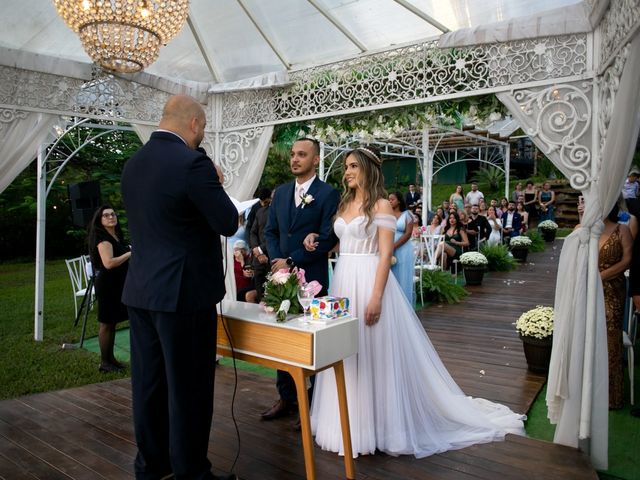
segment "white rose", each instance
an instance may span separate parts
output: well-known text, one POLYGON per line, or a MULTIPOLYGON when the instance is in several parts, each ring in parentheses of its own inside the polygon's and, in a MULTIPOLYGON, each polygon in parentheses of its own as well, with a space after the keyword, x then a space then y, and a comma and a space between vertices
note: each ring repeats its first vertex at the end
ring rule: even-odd
POLYGON ((275 284, 281 285, 285 283, 288 279, 290 274, 285 272, 279 272, 281 271, 274 273, 271 278, 272 282, 275 284))

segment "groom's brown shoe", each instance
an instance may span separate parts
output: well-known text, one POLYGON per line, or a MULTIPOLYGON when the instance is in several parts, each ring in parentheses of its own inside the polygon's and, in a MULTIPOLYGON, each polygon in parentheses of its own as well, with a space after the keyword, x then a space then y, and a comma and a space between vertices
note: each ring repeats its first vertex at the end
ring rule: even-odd
POLYGON ((292 408, 285 400, 279 399, 272 407, 261 414, 262 420, 271 420, 287 416, 292 413, 292 408))

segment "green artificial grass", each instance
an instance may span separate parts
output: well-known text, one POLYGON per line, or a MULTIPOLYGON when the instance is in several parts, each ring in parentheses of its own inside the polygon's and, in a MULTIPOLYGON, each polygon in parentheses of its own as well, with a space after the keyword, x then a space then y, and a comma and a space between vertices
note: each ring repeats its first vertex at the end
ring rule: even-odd
MULTIPOLYGON (((34 288, 35 270, 34 263, 0 263, 0 366, 0 400, 39 392, 63 389, 123 377, 128 373, 101 374, 98 370, 100 356, 82 349, 61 350, 62 343, 78 343, 81 332, 80 325, 74 327, 74 312, 72 287, 64 260, 46 261, 45 278, 44 322, 44 339, 41 343, 34 340, 34 288)), ((96 336, 98 327, 95 310, 89 314, 87 336, 96 336)))
MULTIPOLYGON (((120 361, 130 362, 130 330, 127 328, 118 331, 116 335, 115 346, 114 350, 116 358, 120 361)), ((236 360, 236 367, 240 370, 248 371, 269 377, 275 378, 277 372, 270 368, 254 364, 240 360, 236 360)), ((92 352, 99 353, 98 337, 92 337, 84 342, 84 348, 92 352)), ((233 367, 233 359, 224 357, 219 359, 220 365, 233 367)))
MULTIPOLYGON (((635 480, 640 478, 640 433, 640 418, 634 417, 630 415, 628 374, 625 370, 625 399, 626 403, 623 409, 609 412, 609 470, 597 473, 601 480, 613 480, 617 479, 630 480, 635 480)), ((545 400, 546 390, 546 385, 539 394, 528 413, 528 418, 525 424, 525 428, 528 435, 533 438, 549 441, 553 441, 555 426, 550 424, 547 418, 547 409, 545 400)), ((635 384, 639 386, 640 378, 640 369, 637 365, 634 371, 635 384)), ((640 399, 636 396, 636 407, 640 406, 640 399)))

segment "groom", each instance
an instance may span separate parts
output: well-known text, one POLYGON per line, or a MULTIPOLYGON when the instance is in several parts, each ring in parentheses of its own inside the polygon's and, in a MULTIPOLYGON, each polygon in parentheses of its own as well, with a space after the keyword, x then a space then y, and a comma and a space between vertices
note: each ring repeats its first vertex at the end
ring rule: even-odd
MULTIPOLYGON (((339 191, 317 178, 315 170, 320 161, 320 151, 319 144, 315 139, 301 138, 293 144, 290 154, 290 169, 296 180, 278 187, 274 193, 265 234, 269 256, 272 262, 271 272, 296 267, 304 269, 307 282, 317 280, 323 287, 319 295, 326 295, 328 284, 328 253, 338 241, 333 231, 333 222, 339 199, 339 191), (318 246, 314 252, 308 252, 302 244, 308 233, 318 233, 318 246)), ((286 372, 278 370, 276 384, 281 398, 269 409, 261 414, 263 420, 271 420, 288 415, 294 410, 297 400, 295 384, 291 376, 286 372)))

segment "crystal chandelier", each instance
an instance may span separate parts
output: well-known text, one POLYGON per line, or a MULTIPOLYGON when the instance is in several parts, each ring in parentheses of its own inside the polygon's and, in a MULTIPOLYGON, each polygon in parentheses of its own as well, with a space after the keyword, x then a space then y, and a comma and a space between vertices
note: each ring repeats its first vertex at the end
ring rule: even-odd
POLYGON ((59 14, 68 26, 79 35, 85 50, 94 62, 107 70, 125 73, 132 73, 141 71, 157 59, 161 45, 166 45, 181 29, 187 17, 189 8, 189 0, 52 0, 59 14))

